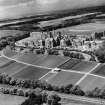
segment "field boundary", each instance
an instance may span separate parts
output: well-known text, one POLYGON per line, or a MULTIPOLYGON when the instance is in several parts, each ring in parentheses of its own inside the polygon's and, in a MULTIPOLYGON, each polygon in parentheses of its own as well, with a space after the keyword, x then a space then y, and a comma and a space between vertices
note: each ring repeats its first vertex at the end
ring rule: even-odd
POLYGON ((42 79, 50 73, 52 72, 50 71, 48 72, 44 75, 37 80, 41 80, 42 79))
POLYGON ((80 81, 79 79, 75 85, 79 85, 90 73, 91 75, 91 72, 95 70, 100 64, 99 62, 97 65, 88 72, 86 73, 85 74, 81 79, 80 77, 80 81))

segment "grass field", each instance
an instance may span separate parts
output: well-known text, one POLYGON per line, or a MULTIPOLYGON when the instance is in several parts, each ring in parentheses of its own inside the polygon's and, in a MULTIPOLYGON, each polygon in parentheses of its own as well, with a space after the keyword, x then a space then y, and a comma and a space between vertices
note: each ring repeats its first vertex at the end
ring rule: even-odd
POLYGON ((75 59, 70 59, 70 60, 59 66, 58 68, 69 70, 73 68, 76 64, 80 63, 82 61, 75 59))
POLYGON ((0 57, 0 66, 2 66, 2 65, 7 63, 11 61, 11 60, 8 59, 3 57, 0 57))
POLYGON ((43 55, 29 54, 25 54, 16 59, 17 60, 31 64, 45 67, 54 68, 63 63, 67 60, 69 60, 69 58, 67 57, 56 56, 50 55, 43 55))
POLYGON ((43 55, 38 55, 30 53, 29 53, 22 55, 16 58, 16 60, 17 60, 28 63, 32 64, 34 62, 43 57, 43 55))
POLYGON ((42 80, 46 81, 47 80, 56 74, 54 73, 49 73, 40 80, 42 80))
POLYGON ((81 62, 77 64, 73 67, 70 69, 77 71, 89 72, 92 68, 93 68, 98 64, 96 62, 92 62, 82 61, 81 62))
POLYGON ((40 60, 32 64, 34 64, 40 66, 48 67, 51 68, 55 68, 59 65, 63 63, 68 60, 70 59, 68 57, 54 56, 53 55, 51 56, 49 55, 44 57, 40 59, 38 59, 40 60))
POLYGON ((24 97, 16 96, 12 95, 8 95, 0 94, 0 105, 19 105, 23 102, 24 102, 26 98, 24 97))
POLYGON ((94 74, 98 75, 105 76, 105 64, 101 64, 97 69, 92 72, 94 74))
POLYGON ((12 74, 21 70, 27 67, 26 65, 15 62, 10 64, 9 64, 5 66, 0 67, 0 73, 4 73, 5 72, 7 74, 12 75, 12 74))
POLYGON ((68 72, 62 71, 61 72, 57 74, 57 75, 52 78, 48 80, 48 84, 49 83, 53 84, 51 85, 64 86, 68 84, 74 84, 84 75, 81 74, 68 72))
MULTIPOLYGON (((16 61, 11 60, 7 60, 7 61, 1 61, 0 66, 0 68, 5 67, 9 65, 14 63, 16 61)), ((2 59, 4 60, 4 58, 2 59)))
POLYGON ((81 86, 84 91, 91 90, 97 87, 101 88, 105 88, 105 79, 98 77, 90 75, 88 75, 79 85, 81 86))
POLYGON ((35 67, 32 67, 30 66, 17 73, 13 75, 13 77, 23 79, 28 79, 37 80, 47 73, 48 72, 51 70, 47 69, 43 69, 35 67))

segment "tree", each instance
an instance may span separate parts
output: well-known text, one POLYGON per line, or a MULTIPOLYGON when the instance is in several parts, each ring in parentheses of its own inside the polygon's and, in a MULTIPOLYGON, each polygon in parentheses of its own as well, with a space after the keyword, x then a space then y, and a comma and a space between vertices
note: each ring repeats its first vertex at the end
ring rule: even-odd
POLYGON ((80 86, 76 85, 76 86, 72 88, 72 90, 73 94, 83 96, 85 95, 85 92, 82 90, 80 86))
POLYGON ((9 84, 12 78, 8 76, 6 76, 5 81, 6 84, 9 84))
POLYGON ((61 99, 58 95, 53 92, 52 92, 48 94, 47 100, 47 104, 50 105, 59 105, 59 102, 61 99))
POLYGON ((22 89, 18 89, 17 91, 17 95, 20 96, 24 96, 24 91, 22 89))
POLYGON ((14 86, 15 84, 16 86, 16 79, 12 78, 10 81, 10 85, 14 86))
POLYGON ((63 87, 62 85, 59 89, 60 94, 61 93, 64 93, 65 89, 64 85, 63 87))
POLYGON ((101 89, 100 92, 99 94, 98 92, 98 96, 103 99, 105 99, 105 89, 101 89))
POLYGON ((42 95, 42 102, 45 103, 47 102, 47 98, 48 94, 45 92, 43 92, 42 95))
MULTIPOLYGON (((93 97, 99 97, 101 89, 100 90, 97 86, 96 88, 92 90, 93 97)), ((105 91, 102 92, 103 96, 105 96, 105 94, 103 94, 105 91)))
POLYGON ((66 86, 65 85, 64 92, 64 93, 68 93, 67 94, 71 93, 71 90, 73 86, 74 85, 70 84, 66 86))

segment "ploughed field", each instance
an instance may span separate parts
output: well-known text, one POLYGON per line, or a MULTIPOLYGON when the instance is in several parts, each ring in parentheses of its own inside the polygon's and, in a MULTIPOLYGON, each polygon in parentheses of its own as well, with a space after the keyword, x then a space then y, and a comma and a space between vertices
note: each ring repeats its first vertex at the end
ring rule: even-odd
POLYGON ((73 67, 80 62, 82 61, 75 59, 71 59, 69 60, 63 64, 57 67, 59 68, 69 70, 73 67))
POLYGON ((69 60, 63 64, 58 67, 58 68, 68 70, 80 71, 84 72, 88 72, 98 64, 99 63, 93 62, 83 61, 75 59, 71 59, 69 60))
MULTIPOLYGON (((94 62, 80 61, 82 60, 72 59, 67 57, 50 55, 38 55, 30 53, 25 54, 15 55, 15 57, 9 56, 8 56, 9 58, 8 59, 4 57, 0 57, 0 73, 6 73, 15 78, 24 79, 38 80, 39 79, 44 80, 53 85, 62 86, 70 84, 75 84, 79 82, 79 84, 84 91, 89 90, 94 88, 97 87, 103 88, 105 85, 105 65, 103 64, 98 65, 98 63, 94 62), (53 72, 51 71, 55 68, 58 68, 62 70, 58 72, 53 72), (13 58, 12 59, 12 60, 9 59, 13 58)), ((4 52, 5 56, 10 55, 9 53, 5 53, 4 52)))

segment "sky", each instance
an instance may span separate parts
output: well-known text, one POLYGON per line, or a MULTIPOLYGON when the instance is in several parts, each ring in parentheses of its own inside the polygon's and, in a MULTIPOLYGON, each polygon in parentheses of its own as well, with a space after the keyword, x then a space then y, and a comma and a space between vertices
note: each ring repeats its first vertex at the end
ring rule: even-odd
POLYGON ((46 13, 52 11, 59 10, 70 9, 77 8, 86 7, 90 6, 103 5, 105 4, 105 0, 0 0, 0 19, 4 19, 19 18, 24 16, 24 17, 32 15, 36 15, 42 13, 46 13))

